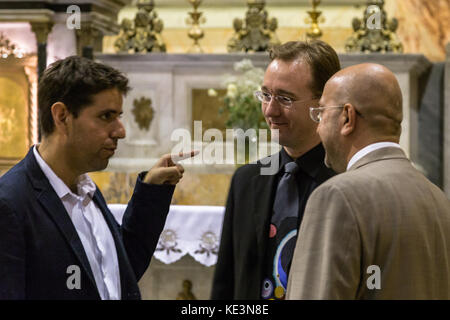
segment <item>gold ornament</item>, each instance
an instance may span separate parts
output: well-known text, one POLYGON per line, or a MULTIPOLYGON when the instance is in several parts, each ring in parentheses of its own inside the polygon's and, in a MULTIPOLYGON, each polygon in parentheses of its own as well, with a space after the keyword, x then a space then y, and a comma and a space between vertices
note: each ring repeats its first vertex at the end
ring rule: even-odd
POLYGON ((256 52, 265 51, 272 46, 281 43, 275 33, 278 26, 278 23, 276 18, 269 19, 267 11, 265 9, 265 0, 248 0, 247 3, 248 9, 246 13, 245 21, 236 17, 233 21, 233 26, 235 31, 233 37, 228 41, 227 48, 228 52, 256 52))
POLYGON ((132 110, 135 120, 141 130, 145 130, 148 131, 154 116, 154 110, 152 106, 152 102, 150 98, 141 97, 139 100, 137 99, 134 100, 133 103, 134 108, 132 110))
POLYGON ((398 39, 395 33, 398 26, 398 20, 395 18, 387 19, 387 15, 384 9, 384 0, 368 0, 363 19, 354 18, 352 21, 352 25, 354 32, 352 36, 346 40, 345 49, 348 52, 379 52, 383 53, 388 52, 396 52, 400 53, 404 50, 402 44, 398 39))
POLYGON ((21 49, 20 49, 14 44, 2 33, 0 33, 0 58, 4 58, 5 59, 9 57, 9 56, 19 58, 23 58, 24 54, 21 49))
POLYGON ((322 17, 320 17, 322 12, 316 10, 317 6, 319 5, 321 1, 319 0, 311 0, 312 7, 313 7, 311 11, 307 11, 309 17, 305 19, 306 24, 307 23, 311 23, 311 25, 306 34, 308 38, 313 39, 318 39, 322 36, 322 32, 319 26, 319 22, 323 22, 326 20, 322 17))
POLYGON ((205 22, 206 20, 202 15, 202 13, 197 10, 203 0, 188 0, 195 10, 187 13, 191 16, 187 18, 186 23, 193 26, 188 33, 189 38, 193 39, 194 43, 188 51, 190 53, 203 53, 203 51, 199 44, 199 40, 204 37, 204 32, 200 29, 199 24, 205 22))
POLYGON ((122 20, 120 33, 114 44, 114 46, 117 52, 126 52, 131 53, 135 52, 139 53, 154 52, 166 52, 166 46, 163 41, 161 36, 161 32, 163 29, 163 21, 159 18, 154 10, 154 0, 139 0, 137 5, 138 11, 133 22, 132 20, 126 18, 122 20))

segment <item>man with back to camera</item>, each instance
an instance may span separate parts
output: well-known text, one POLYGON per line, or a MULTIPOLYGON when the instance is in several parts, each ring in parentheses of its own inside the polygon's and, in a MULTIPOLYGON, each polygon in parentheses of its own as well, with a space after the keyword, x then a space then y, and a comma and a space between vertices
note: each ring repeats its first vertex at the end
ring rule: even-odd
MULTIPOLYGON (((164 155, 150 171, 141 173, 138 177, 133 195, 124 214, 122 227, 115 221, 100 191, 86 173, 105 169, 117 146, 118 140, 125 137, 125 130, 121 122, 123 96, 129 91, 128 79, 118 71, 110 67, 84 58, 72 56, 55 62, 45 71, 39 83, 38 96, 39 119, 42 136, 41 143, 32 147, 24 159, 0 178, 0 299, 141 299, 137 282, 147 269, 165 222, 175 185, 181 179, 184 169, 173 161, 170 155, 164 155)), ((180 157, 189 157, 192 153, 180 157)))
POLYGON ((326 151, 325 163, 340 174, 327 181, 314 191, 308 201, 297 241, 289 281, 287 298, 292 299, 450 299, 450 202, 441 190, 414 168, 399 145, 402 116, 402 94, 397 80, 392 72, 380 65, 367 63, 346 68, 335 74, 327 83, 318 107, 311 107, 311 117, 320 124, 317 129, 326 151))
POLYGON ((261 91, 254 93, 262 103, 262 111, 273 135, 278 131, 279 142, 282 146, 281 152, 272 156, 279 157, 279 170, 273 175, 261 174, 262 162, 246 165, 236 170, 232 179, 226 207, 218 259, 213 280, 211 299, 284 299, 291 260, 297 232, 308 196, 320 184, 335 174, 323 164, 324 150, 315 129, 317 125, 309 117, 309 106, 317 104, 326 81, 340 69, 339 59, 335 51, 327 44, 321 41, 289 42, 273 48, 270 53, 271 61, 265 73, 261 91))

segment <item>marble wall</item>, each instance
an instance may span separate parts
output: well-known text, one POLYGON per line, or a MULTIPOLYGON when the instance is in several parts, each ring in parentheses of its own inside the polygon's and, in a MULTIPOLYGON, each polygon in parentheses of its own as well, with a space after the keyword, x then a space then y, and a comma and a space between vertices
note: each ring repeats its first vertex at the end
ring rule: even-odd
POLYGON ((423 53, 430 61, 443 61, 445 58, 445 46, 450 40, 450 1, 446 0, 386 0, 386 10, 389 16, 395 16, 399 21, 399 26, 397 33, 404 46, 405 53, 423 53))

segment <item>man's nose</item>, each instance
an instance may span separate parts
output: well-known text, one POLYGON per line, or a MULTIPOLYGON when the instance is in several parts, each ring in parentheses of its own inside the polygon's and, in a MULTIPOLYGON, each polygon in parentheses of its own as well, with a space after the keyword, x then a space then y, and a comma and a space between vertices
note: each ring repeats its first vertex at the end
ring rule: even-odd
POLYGON ((276 117, 274 116, 279 116, 281 113, 281 107, 274 98, 273 96, 271 99, 266 105, 264 109, 264 114, 266 117, 269 116, 276 117))
POLYGON ((122 120, 117 119, 117 122, 115 127, 113 131, 112 132, 112 138, 118 139, 122 139, 125 138, 126 134, 126 131, 121 121, 122 120))

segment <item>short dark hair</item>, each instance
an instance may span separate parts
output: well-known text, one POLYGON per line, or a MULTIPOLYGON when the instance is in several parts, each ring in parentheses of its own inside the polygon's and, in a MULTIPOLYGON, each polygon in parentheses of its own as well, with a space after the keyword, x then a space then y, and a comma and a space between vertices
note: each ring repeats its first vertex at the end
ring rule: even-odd
POLYGON ((43 136, 48 136, 54 131, 54 123, 51 111, 51 107, 54 103, 61 102, 66 105, 70 113, 77 117, 80 111, 92 102, 92 96, 104 90, 115 88, 125 95, 130 89, 128 86, 128 78, 119 71, 107 65, 96 62, 86 58, 75 56, 71 56, 64 59, 52 63, 44 72, 39 82, 38 89, 38 99, 39 121, 41 132, 43 136))
POLYGON ((320 97, 323 91, 325 84, 335 73, 341 69, 338 55, 332 47, 326 43, 320 40, 312 40, 310 41, 292 41, 270 48, 269 55, 271 60, 279 59, 285 61, 292 61, 298 59, 302 59, 307 62, 311 69, 313 81, 311 85, 311 89, 314 95, 320 97))

